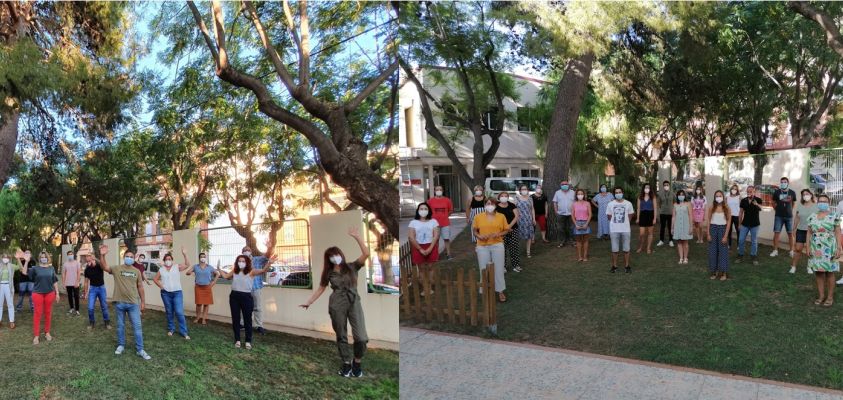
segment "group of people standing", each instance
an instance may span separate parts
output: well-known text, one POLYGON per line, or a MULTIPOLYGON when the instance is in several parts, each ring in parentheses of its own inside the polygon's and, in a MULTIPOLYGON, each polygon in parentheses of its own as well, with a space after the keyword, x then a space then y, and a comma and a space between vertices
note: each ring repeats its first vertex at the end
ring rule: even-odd
MULTIPOLYGON (((466 201, 466 212, 480 270, 492 263, 495 269, 495 286, 500 302, 506 302, 504 273, 508 270, 519 272, 524 269, 520 261, 521 241, 530 259, 538 228, 543 242, 548 242, 546 218, 552 208, 557 224, 558 247, 576 246, 577 262, 588 262, 592 218, 596 218, 597 238, 610 240, 612 256, 610 272, 615 273, 622 265, 626 273, 631 273, 630 253, 633 219, 638 226, 638 252, 653 253, 654 229, 660 223, 659 239, 654 247, 668 246, 677 248, 678 264, 688 264, 690 240, 700 244, 707 242, 707 260, 711 279, 727 280, 729 276, 730 253, 733 245, 737 245, 737 263, 744 260, 747 238, 750 243, 749 255, 753 264, 758 265, 758 234, 763 201, 758 195, 755 186, 747 186, 743 198, 738 185, 732 185, 727 193, 716 189, 710 204, 703 185, 698 185, 689 190, 683 189, 673 190, 669 181, 662 182, 661 190, 655 191, 649 183, 643 184, 633 203, 624 197, 624 188, 601 185, 597 194, 589 200, 585 190, 572 187, 568 181, 562 181, 552 198, 548 199, 539 184, 531 195, 525 184, 515 193, 501 192, 495 197, 486 196, 483 186, 475 186, 473 195, 466 201)), ((772 203, 775 214, 772 258, 777 256, 782 228, 786 231, 792 260, 789 272, 795 273, 801 254, 808 257, 807 272, 815 274, 819 296, 815 304, 833 305, 834 274, 839 268, 837 259, 840 254, 840 214, 831 211, 829 198, 826 194, 815 195, 808 189, 802 189, 799 198, 789 186, 789 178, 783 177, 772 195, 772 203)), ((415 218, 410 224, 409 234, 414 263, 428 273, 438 256, 436 247, 441 230, 439 221, 448 219, 452 207, 437 212, 428 202, 418 205, 415 218)), ((441 187, 436 187, 436 196, 429 202, 440 202, 443 197, 441 187)), ((843 200, 837 207, 838 212, 843 212, 843 200)))
MULTIPOLYGON (((22 252, 20 259, 10 257, 9 253, 0 253, 0 326, 2 326, 3 311, 8 310, 9 328, 15 329, 15 310, 19 311, 25 294, 30 293, 33 315, 33 345, 39 345, 41 335, 41 320, 44 320, 43 330, 46 341, 52 341, 51 328, 53 304, 59 301, 59 278, 66 289, 69 305, 68 315, 79 316, 80 285, 83 291, 81 297, 88 300, 89 331, 95 328, 95 305, 99 303, 105 328, 111 330, 104 273, 112 274, 114 280, 112 298, 117 317, 116 329, 117 339, 116 355, 121 355, 125 349, 125 322, 127 316, 132 326, 137 355, 148 361, 152 357, 145 351, 141 317, 146 301, 143 283, 151 284, 144 277, 143 254, 136 258, 133 250, 124 250, 121 264, 111 265, 107 262, 108 246, 100 245, 98 260, 91 251, 85 255, 84 265, 76 260, 72 251, 68 252, 60 278, 47 253, 42 251, 34 264, 29 250, 22 252), (20 300, 15 307, 13 277, 20 272, 20 300)), ((181 249, 183 264, 176 264, 171 253, 163 256, 163 264, 152 281, 159 288, 165 311, 167 336, 173 336, 176 332, 186 340, 190 340, 184 311, 181 275, 195 275, 194 284, 196 311, 193 323, 207 325, 208 309, 214 302, 212 289, 219 278, 231 279, 232 283, 229 299, 235 348, 241 348, 241 326, 245 331, 245 349, 252 349, 253 316, 257 332, 263 332, 261 313, 262 305, 260 290, 263 286, 263 276, 274 258, 252 256, 250 246, 245 246, 236 258, 232 269, 227 271, 209 266, 206 253, 199 253, 199 264, 191 265, 185 249, 181 249)), ((361 301, 357 289, 357 275, 369 256, 368 248, 363 241, 358 230, 351 228, 348 234, 355 239, 362 253, 355 261, 347 262, 340 248, 332 247, 325 251, 324 265, 319 288, 302 307, 306 309, 322 295, 329 285, 332 289, 329 304, 329 311, 342 363, 338 374, 347 377, 363 377, 361 362, 368 343, 361 301), (348 323, 354 339, 353 347, 348 343, 348 323)))

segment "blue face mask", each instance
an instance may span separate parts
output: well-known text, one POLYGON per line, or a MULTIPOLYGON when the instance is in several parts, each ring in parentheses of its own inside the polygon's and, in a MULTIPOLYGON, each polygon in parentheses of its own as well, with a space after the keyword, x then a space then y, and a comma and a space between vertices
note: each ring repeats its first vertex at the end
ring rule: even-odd
POLYGON ((685 196, 684 195, 681 195, 677 196, 677 198, 679 202, 683 202, 685 200, 685 196))
POLYGON ((620 200, 624 199, 623 198, 623 193, 617 193, 615 194, 614 195, 615 199, 620 200))
POLYGON ((124 257, 124 263, 125 265, 130 266, 134 264, 134 258, 132 257, 124 257))
POLYGON ((607 191, 606 187, 601 187, 600 190, 601 193, 605 193, 607 191))
POLYGON ((788 183, 784 182, 783 181, 780 185, 781 188, 783 189, 787 189, 788 187, 788 183))
POLYGON ((829 209, 829 204, 827 203, 818 203, 817 206, 818 210, 822 212, 828 211, 829 209))
POLYGON ((561 189, 565 191, 567 191, 569 189, 569 185, 561 185, 561 189))

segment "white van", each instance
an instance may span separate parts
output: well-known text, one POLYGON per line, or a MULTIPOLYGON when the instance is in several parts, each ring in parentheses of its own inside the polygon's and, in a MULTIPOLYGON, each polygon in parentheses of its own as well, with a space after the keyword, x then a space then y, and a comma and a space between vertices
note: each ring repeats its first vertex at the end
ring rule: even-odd
POLYGON ((529 190, 530 194, 534 193, 537 186, 542 182, 541 178, 527 177, 523 177, 505 178, 498 177, 494 178, 486 178, 485 184, 486 194, 495 197, 500 193, 505 191, 511 194, 516 194, 521 185, 527 185, 529 190))

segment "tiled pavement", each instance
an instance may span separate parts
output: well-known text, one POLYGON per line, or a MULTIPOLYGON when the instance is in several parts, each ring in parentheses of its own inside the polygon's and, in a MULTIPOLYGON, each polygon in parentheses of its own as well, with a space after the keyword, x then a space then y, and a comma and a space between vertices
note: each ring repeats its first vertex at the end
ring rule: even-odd
POLYGON ((547 399, 605 400, 614 399, 679 400, 725 399, 732 400, 820 400, 843 399, 843 392, 729 375, 612 357, 594 355, 571 351, 407 328, 400 328, 400 397, 408 399, 547 399))

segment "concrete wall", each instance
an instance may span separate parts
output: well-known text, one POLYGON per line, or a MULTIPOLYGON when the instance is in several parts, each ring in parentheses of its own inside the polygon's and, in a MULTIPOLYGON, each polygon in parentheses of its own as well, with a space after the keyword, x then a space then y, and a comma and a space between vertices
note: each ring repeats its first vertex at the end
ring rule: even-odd
MULTIPOLYGON (((356 259, 361 253, 356 241, 347 235, 347 227, 356 226, 363 232, 362 213, 358 211, 349 211, 333 214, 311 216, 313 289, 266 287, 262 290, 263 317, 265 328, 327 339, 335 338, 327 310, 330 288, 307 310, 300 308, 318 287, 323 264, 324 250, 331 246, 339 246, 349 259, 356 259)), ((372 346, 396 349, 399 338, 398 319, 398 295, 367 294, 366 268, 359 271, 358 290, 361 294, 367 330, 372 346)), ((198 229, 173 232, 174 259, 178 264, 183 262, 180 248, 184 246, 191 264, 198 263, 198 229)), ((230 284, 218 284, 213 287, 214 303, 209 309, 209 318, 230 323, 230 312, 228 302, 230 284)), ((193 316, 195 312, 194 291, 194 277, 182 274, 185 314, 193 316)), ((152 309, 164 310, 158 287, 153 284, 144 286, 147 306, 152 309)), ((118 245, 118 238, 104 241, 109 246, 108 263, 115 266, 122 258, 118 245)), ((113 293, 113 278, 107 273, 105 280, 109 299, 113 293)), ((70 245, 64 245, 63 257, 70 245)))

